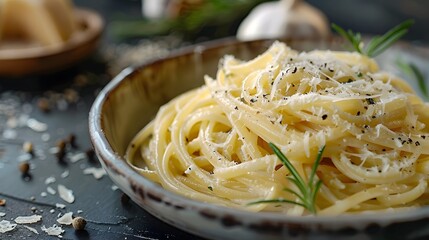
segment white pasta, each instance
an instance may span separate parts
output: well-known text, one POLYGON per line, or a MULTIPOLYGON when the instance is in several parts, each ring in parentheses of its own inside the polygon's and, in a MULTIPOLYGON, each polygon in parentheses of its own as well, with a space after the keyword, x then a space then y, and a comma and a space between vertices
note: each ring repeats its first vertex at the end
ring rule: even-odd
POLYGON ((372 59, 357 53, 326 51, 298 52, 291 49, 283 43, 275 42, 267 51, 250 61, 241 61, 231 56, 226 56, 222 59, 215 79, 206 77, 204 86, 180 95, 162 107, 154 120, 138 133, 129 145, 126 156, 128 163, 141 174, 162 185, 165 189, 200 201, 253 211, 275 211, 287 214, 304 215, 309 213, 299 206, 288 204, 248 204, 259 200, 276 199, 286 199, 297 200, 295 196, 284 190, 285 187, 294 189, 294 184, 285 177, 290 174, 267 144, 274 143, 292 163, 304 179, 308 181, 311 169, 320 147, 327 146, 315 177, 323 182, 316 201, 316 206, 320 215, 333 215, 393 209, 406 209, 428 204, 427 184, 429 169, 429 107, 412 90, 405 81, 389 74, 379 71, 377 63, 372 59))

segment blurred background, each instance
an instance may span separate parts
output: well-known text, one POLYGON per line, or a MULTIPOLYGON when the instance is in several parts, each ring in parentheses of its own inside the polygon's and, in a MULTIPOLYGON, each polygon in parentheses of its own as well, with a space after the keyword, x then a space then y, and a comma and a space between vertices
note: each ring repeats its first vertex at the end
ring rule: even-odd
MULTIPOLYGON (((133 39, 171 34, 176 34, 190 41, 202 41, 235 35, 240 24, 253 8, 259 4, 270 1, 258 0, 238 0, 234 1, 226 0, 75 0, 75 5, 91 8, 100 12, 106 20, 107 25, 105 38, 113 42, 129 41, 133 39)), ((429 15, 427 11, 429 7, 429 1, 425 0, 307 0, 306 2, 318 9, 324 14, 329 21, 365 34, 382 34, 388 29, 406 19, 414 18, 415 24, 405 38, 412 41, 427 43, 429 39, 429 32, 426 28, 429 24, 429 15)))

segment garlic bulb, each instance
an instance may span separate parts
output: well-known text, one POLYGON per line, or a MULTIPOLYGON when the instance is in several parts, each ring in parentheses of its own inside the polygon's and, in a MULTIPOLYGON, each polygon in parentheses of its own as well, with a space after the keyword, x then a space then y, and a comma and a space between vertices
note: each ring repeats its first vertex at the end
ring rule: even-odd
POLYGON ((301 0, 281 0, 279 1, 262 3, 253 9, 240 25, 237 32, 237 38, 240 40, 250 40, 274 38, 287 37, 297 38, 308 37, 317 37, 324 38, 329 36, 330 32, 327 19, 322 12, 301 0))

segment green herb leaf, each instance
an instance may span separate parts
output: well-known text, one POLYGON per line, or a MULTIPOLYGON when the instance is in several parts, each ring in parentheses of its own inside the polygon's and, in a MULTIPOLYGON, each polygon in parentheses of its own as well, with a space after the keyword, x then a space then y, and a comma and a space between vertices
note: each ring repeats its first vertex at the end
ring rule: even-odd
POLYGON ((346 31, 341 27, 334 23, 331 24, 331 25, 334 30, 338 33, 344 38, 348 40, 352 45, 356 51, 362 54, 363 54, 360 46, 361 38, 360 34, 356 34, 351 30, 346 31))
POLYGON ((352 45, 355 50, 360 53, 366 55, 370 57, 374 57, 382 53, 394 43, 407 33, 409 28, 414 24, 414 21, 410 19, 403 22, 393 28, 381 36, 376 36, 368 42, 367 47, 363 48, 364 44, 361 40, 361 36, 360 33, 355 33, 350 30, 347 31, 337 25, 333 23, 332 28, 339 34, 349 41, 352 45))
POLYGON ((314 177, 316 173, 318 167, 322 158, 322 155, 324 151, 325 147, 324 145, 319 151, 317 156, 316 159, 315 163, 313 164, 312 169, 309 180, 308 184, 310 188, 311 187, 314 181, 314 177))
POLYGON ((311 213, 315 215, 317 210, 315 205, 317 194, 322 184, 321 180, 314 182, 315 175, 318 167, 322 158, 323 153, 325 146, 322 147, 319 151, 316 159, 312 167, 308 183, 305 182, 291 162, 287 158, 278 148, 277 146, 270 142, 269 145, 280 160, 283 164, 289 171, 291 175, 287 178, 295 185, 296 185, 299 191, 294 190, 289 188, 285 188, 284 190, 296 196, 299 201, 296 201, 284 199, 274 199, 262 200, 249 203, 249 205, 264 203, 286 203, 298 205, 303 207, 311 213))
POLYGON ((417 81, 418 86, 426 101, 429 101, 429 96, 428 87, 426 83, 425 79, 422 73, 417 66, 413 63, 408 63, 402 60, 398 59, 396 62, 396 64, 404 74, 405 74, 409 77, 417 81))

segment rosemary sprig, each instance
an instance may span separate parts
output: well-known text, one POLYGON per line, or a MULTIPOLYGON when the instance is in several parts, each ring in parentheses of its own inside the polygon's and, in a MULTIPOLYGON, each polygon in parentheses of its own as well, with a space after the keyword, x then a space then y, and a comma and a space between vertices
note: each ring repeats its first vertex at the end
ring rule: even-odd
POLYGON ((420 88, 422 94, 426 101, 429 101, 429 96, 428 87, 426 83, 425 79, 422 73, 417 66, 413 63, 408 63, 400 59, 398 59, 395 63, 401 71, 409 77, 416 80, 419 88, 420 88))
POLYGON ((376 36, 370 40, 366 46, 364 44, 362 41, 361 34, 359 33, 355 33, 351 30, 345 30, 336 24, 332 22, 332 28, 339 34, 350 42, 355 50, 360 53, 366 55, 370 57, 375 57, 383 52, 394 43, 407 33, 409 28, 413 25, 414 21, 410 19, 405 21, 394 27, 383 35, 381 36, 376 36))
POLYGON ((303 207, 313 214, 316 214, 317 210, 315 204, 316 199, 319 188, 320 189, 322 182, 321 180, 314 182, 314 178, 318 167, 322 158, 323 153, 325 146, 322 147, 319 151, 316 160, 313 165, 310 175, 308 183, 305 182, 296 169, 288 159, 278 148, 275 144, 269 142, 269 145, 277 156, 281 161, 285 167, 289 170, 291 176, 288 177, 289 180, 296 185, 299 191, 295 191, 289 188, 285 188, 284 190, 294 195, 299 199, 296 201, 285 199, 274 199, 262 200, 248 203, 252 205, 254 204, 267 203, 286 203, 298 205, 303 207))

